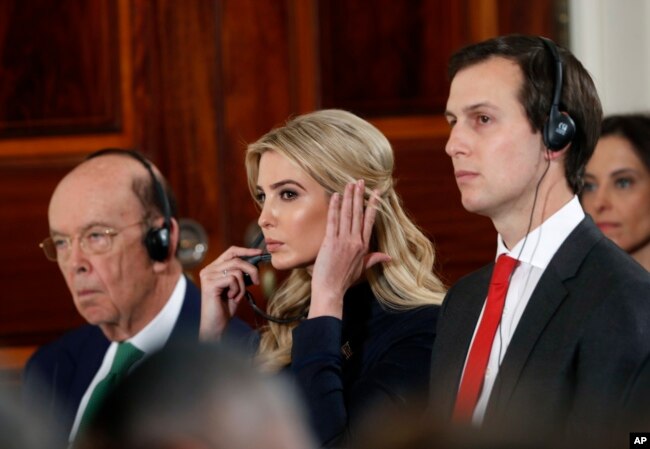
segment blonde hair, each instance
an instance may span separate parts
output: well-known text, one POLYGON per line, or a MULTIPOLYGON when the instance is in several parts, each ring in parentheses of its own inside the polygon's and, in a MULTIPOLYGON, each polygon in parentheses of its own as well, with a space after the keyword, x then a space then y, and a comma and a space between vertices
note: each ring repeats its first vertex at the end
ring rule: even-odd
MULTIPOLYGON (((248 146, 245 160, 250 193, 256 198, 259 163, 263 152, 274 151, 287 157, 319 183, 328 193, 343 192, 346 184, 361 179, 365 180, 366 202, 374 189, 380 190, 380 197, 370 250, 383 252, 393 257, 391 262, 372 266, 365 274, 373 292, 382 306, 395 310, 406 310, 426 305, 441 304, 445 291, 444 285, 434 273, 434 249, 431 242, 407 215, 395 190, 392 175, 394 163, 393 151, 386 137, 374 126, 352 113, 341 110, 321 110, 293 118, 281 127, 272 130, 248 146)), ((310 301, 311 278, 304 267, 293 271, 268 302, 268 313, 280 317, 294 316, 307 311, 310 301)), ((292 329, 298 324, 282 325, 270 323, 262 329, 258 358, 263 368, 276 370, 291 363, 292 329)))

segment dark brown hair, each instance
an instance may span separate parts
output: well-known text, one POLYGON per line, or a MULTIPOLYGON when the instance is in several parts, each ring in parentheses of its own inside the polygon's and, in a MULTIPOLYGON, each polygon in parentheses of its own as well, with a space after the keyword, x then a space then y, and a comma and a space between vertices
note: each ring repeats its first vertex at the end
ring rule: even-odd
POLYGON ((650 114, 646 113, 629 114, 613 115, 605 118, 602 123, 601 136, 616 135, 626 139, 630 142, 635 152, 645 165, 646 169, 650 172, 650 114))

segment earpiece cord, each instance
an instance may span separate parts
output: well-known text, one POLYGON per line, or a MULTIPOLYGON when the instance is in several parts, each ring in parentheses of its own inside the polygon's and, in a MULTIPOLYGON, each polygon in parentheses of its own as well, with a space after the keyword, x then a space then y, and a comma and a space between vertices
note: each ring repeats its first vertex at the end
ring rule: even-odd
MULTIPOLYGON (((546 167, 536 186, 533 203, 525 236, 520 249, 515 259, 518 263, 520 260, 520 258, 527 241, 532 225, 534 214, 535 209, 538 197, 538 192, 542 182, 544 179, 550 167, 550 157, 548 157, 548 162, 546 167)), ((498 363, 499 368, 502 361, 502 327, 500 321, 499 326, 499 340, 498 363)), ((508 288, 509 288, 512 277, 514 273, 514 269, 509 275, 508 284, 508 288)), ((548 148, 547 150, 547 156, 550 156, 548 148)), ((506 294, 507 297, 507 291, 506 294)))
POLYGON ((274 317, 268 314, 258 307, 251 293, 247 291, 245 293, 247 300, 255 312, 267 320, 280 324, 287 324, 304 319, 307 315, 307 311, 306 311, 299 315, 291 317, 285 318, 280 318, 274 317))
POLYGON ((264 236, 262 232, 259 232, 250 246, 252 248, 258 248, 263 249, 266 247, 265 246, 261 244, 264 243, 264 236))
MULTIPOLYGON (((534 213, 538 197, 538 192, 542 182, 544 179, 550 167, 550 157, 548 157, 548 162, 546 167, 536 186, 532 208, 524 240, 518 254, 516 258, 517 262, 520 262, 520 257, 522 253, 529 235, 531 229, 534 216, 534 213)), ((550 156, 548 149, 547 151, 547 156, 550 156)), ((509 277, 512 278, 512 272, 509 277)))

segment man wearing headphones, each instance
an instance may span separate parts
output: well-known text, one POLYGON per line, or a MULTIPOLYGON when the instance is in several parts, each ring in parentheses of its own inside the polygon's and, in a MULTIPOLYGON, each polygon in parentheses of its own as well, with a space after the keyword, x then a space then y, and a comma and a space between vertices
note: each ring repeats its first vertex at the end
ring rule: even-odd
MULTIPOLYGON (((554 438, 580 441, 579 447, 592 447, 589 443, 609 444, 605 438, 630 376, 650 351, 650 275, 606 238, 583 211, 576 195, 581 190, 584 167, 598 139, 602 110, 593 81, 580 62, 568 51, 543 38, 512 35, 491 39, 462 49, 452 56, 449 67, 450 91, 445 114, 452 129, 445 149, 452 161, 463 205, 468 211, 489 217, 498 233, 496 261, 462 279, 449 290, 442 307, 433 355, 431 408, 439 418, 459 425, 478 426, 514 440, 515 447, 551 447, 554 438)), ((626 435, 615 445, 622 448, 626 435)))
POLYGON ((200 294, 197 288, 183 276, 181 264, 174 256, 179 239, 179 227, 161 176, 144 157, 134 151, 107 149, 92 154, 60 181, 51 198, 48 215, 51 235, 40 244, 49 259, 57 262, 73 298, 76 308, 88 324, 39 349, 28 362, 25 371, 24 393, 28 403, 47 407, 70 442, 92 416, 108 390, 141 359, 171 342, 189 338, 197 341, 200 315, 200 294))

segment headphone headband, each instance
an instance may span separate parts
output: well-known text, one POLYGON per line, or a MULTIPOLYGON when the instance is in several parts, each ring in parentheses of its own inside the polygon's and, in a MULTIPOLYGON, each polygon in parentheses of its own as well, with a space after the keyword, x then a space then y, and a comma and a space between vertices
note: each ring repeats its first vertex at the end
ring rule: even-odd
POLYGON ((111 154, 128 156, 139 161, 146 169, 151 177, 154 194, 162 208, 164 222, 162 227, 158 228, 153 227, 148 230, 144 239, 144 243, 151 258, 156 261, 165 261, 169 255, 171 222, 171 208, 169 199, 162 184, 156 176, 150 162, 141 154, 134 150, 111 148, 106 148, 94 152, 88 155, 84 160, 88 160, 111 154))
POLYGON ((540 38, 553 57, 555 64, 555 78, 553 98, 552 102, 552 106, 556 106, 559 108, 563 79, 563 65, 562 60, 553 41, 544 37, 540 38))
POLYGON ((568 113, 559 111, 562 92, 563 80, 563 63, 556 45, 553 41, 544 37, 540 37, 541 42, 553 57, 555 68, 555 78, 552 102, 550 110, 542 131, 544 143, 547 148, 552 151, 558 151, 566 147, 573 139, 576 128, 573 120, 568 113))

